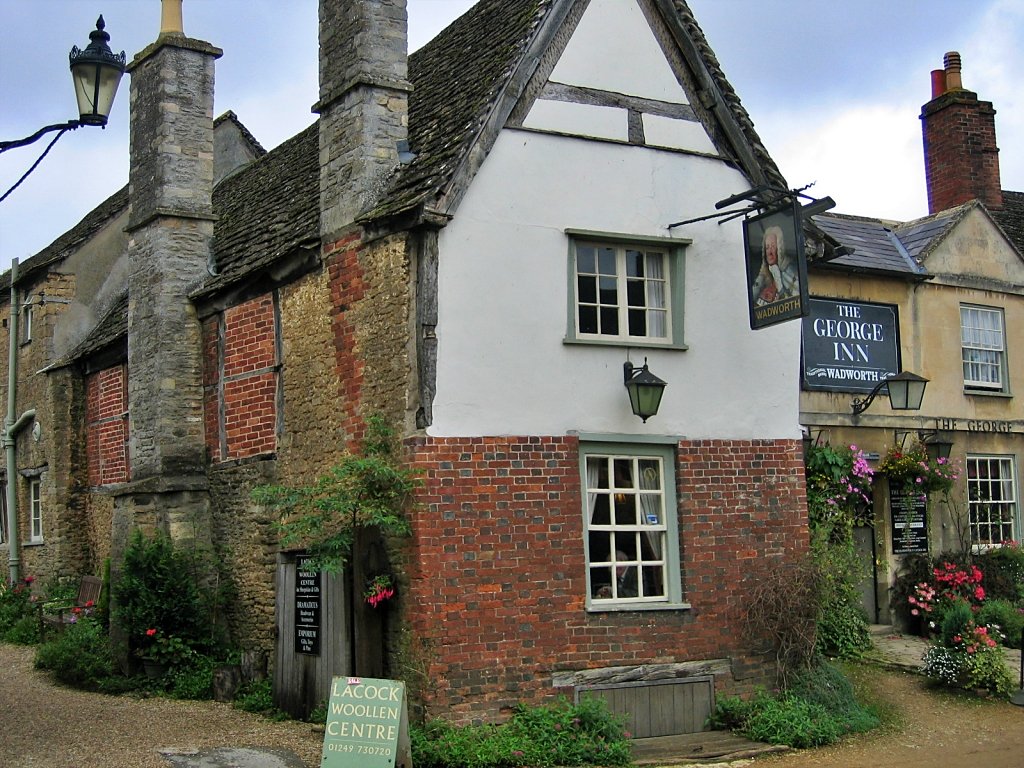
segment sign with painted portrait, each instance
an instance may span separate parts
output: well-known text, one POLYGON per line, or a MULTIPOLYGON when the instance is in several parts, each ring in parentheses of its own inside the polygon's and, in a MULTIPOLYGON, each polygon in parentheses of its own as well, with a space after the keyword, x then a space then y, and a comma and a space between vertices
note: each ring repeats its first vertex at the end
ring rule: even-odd
POLYGON ((811 391, 869 392, 880 382, 900 372, 898 308, 894 305, 818 298, 809 298, 809 314, 802 320, 802 364, 804 388, 811 391))
POLYGON ((750 323, 751 329, 758 329, 805 316, 807 309, 807 292, 806 261, 799 203, 794 203, 745 219, 743 225, 746 260, 750 323))

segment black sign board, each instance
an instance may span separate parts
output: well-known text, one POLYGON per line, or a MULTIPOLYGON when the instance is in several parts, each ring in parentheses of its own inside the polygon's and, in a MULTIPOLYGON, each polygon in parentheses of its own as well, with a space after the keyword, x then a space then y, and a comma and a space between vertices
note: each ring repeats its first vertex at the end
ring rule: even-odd
POLYGON ((912 486, 890 486, 889 495, 893 554, 928 553, 927 502, 926 495, 919 489, 912 486))
POLYGON ((320 572, 306 569, 306 564, 310 558, 306 556, 297 556, 296 561, 295 615, 295 649, 297 653, 320 655, 322 591, 322 576, 320 572))
POLYGON ((809 314, 802 322, 803 377, 806 390, 850 392, 869 392, 881 381, 899 372, 898 312, 896 305, 809 298, 809 314))
POLYGON ((743 225, 750 320, 751 329, 759 329, 804 316, 807 310, 807 288, 806 261, 799 203, 793 203, 744 220, 743 225))

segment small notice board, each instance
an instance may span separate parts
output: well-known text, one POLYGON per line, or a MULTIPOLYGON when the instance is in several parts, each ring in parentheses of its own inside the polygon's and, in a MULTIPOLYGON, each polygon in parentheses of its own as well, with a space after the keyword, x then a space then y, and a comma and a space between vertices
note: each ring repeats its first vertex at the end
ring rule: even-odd
POLYGON ((351 677, 334 677, 332 684, 325 729, 322 764, 323 768, 411 768, 411 762, 405 684, 399 681, 351 677))
POLYGON ((296 560, 295 603, 295 652, 318 656, 320 652, 322 593, 322 575, 319 571, 307 570, 308 556, 299 556, 296 560))
POLYGON ((893 554, 928 553, 927 498, 919 489, 911 486, 895 487, 890 486, 890 513, 892 528, 892 546, 893 554))

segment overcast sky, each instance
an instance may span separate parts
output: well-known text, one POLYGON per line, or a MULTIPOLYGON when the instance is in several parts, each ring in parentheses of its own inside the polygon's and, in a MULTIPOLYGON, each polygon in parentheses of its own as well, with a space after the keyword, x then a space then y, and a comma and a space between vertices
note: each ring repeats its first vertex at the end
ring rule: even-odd
MULTIPOLYGON (((943 53, 954 49, 962 54, 964 86, 995 105, 1003 189, 1024 190, 1024 87, 1024 0, 690 0, 690 5, 768 149, 793 187, 814 183, 809 194, 834 197, 839 212, 906 220, 927 214, 919 116, 921 106, 930 99, 930 70, 942 68, 943 53)), ((317 98, 316 0, 184 0, 185 34, 210 42, 225 51, 216 64, 216 116, 230 108, 268 150, 313 122, 310 108, 317 98)), ((77 117, 66 55, 73 44, 84 48, 99 13, 103 13, 114 52, 126 51, 129 61, 158 35, 160 0, 0 0, 4 21, 4 43, 0 47, 0 141, 26 137, 41 127, 77 117)), ((128 77, 124 77, 107 129, 84 128, 65 134, 26 181, 0 204, 0 269, 6 270, 13 256, 23 261, 40 251, 128 181, 128 77)), ((410 50, 415 50, 473 4, 472 0, 409 0, 410 50)), ((0 196, 26 171, 46 147, 46 137, 32 146, 0 153, 0 196)))

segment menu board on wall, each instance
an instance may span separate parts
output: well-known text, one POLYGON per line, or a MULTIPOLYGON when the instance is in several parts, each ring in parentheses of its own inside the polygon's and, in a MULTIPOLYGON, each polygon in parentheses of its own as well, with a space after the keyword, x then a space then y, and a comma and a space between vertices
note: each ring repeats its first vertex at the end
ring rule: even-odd
POLYGON ((891 487, 889 491, 892 545, 893 554, 928 553, 927 507, 927 497, 918 489, 911 486, 891 487))
POLYGON ((322 577, 319 571, 307 570, 307 563, 310 558, 306 556, 297 556, 296 561, 295 615, 295 649, 297 653, 320 655, 320 641, 322 594, 322 577))

